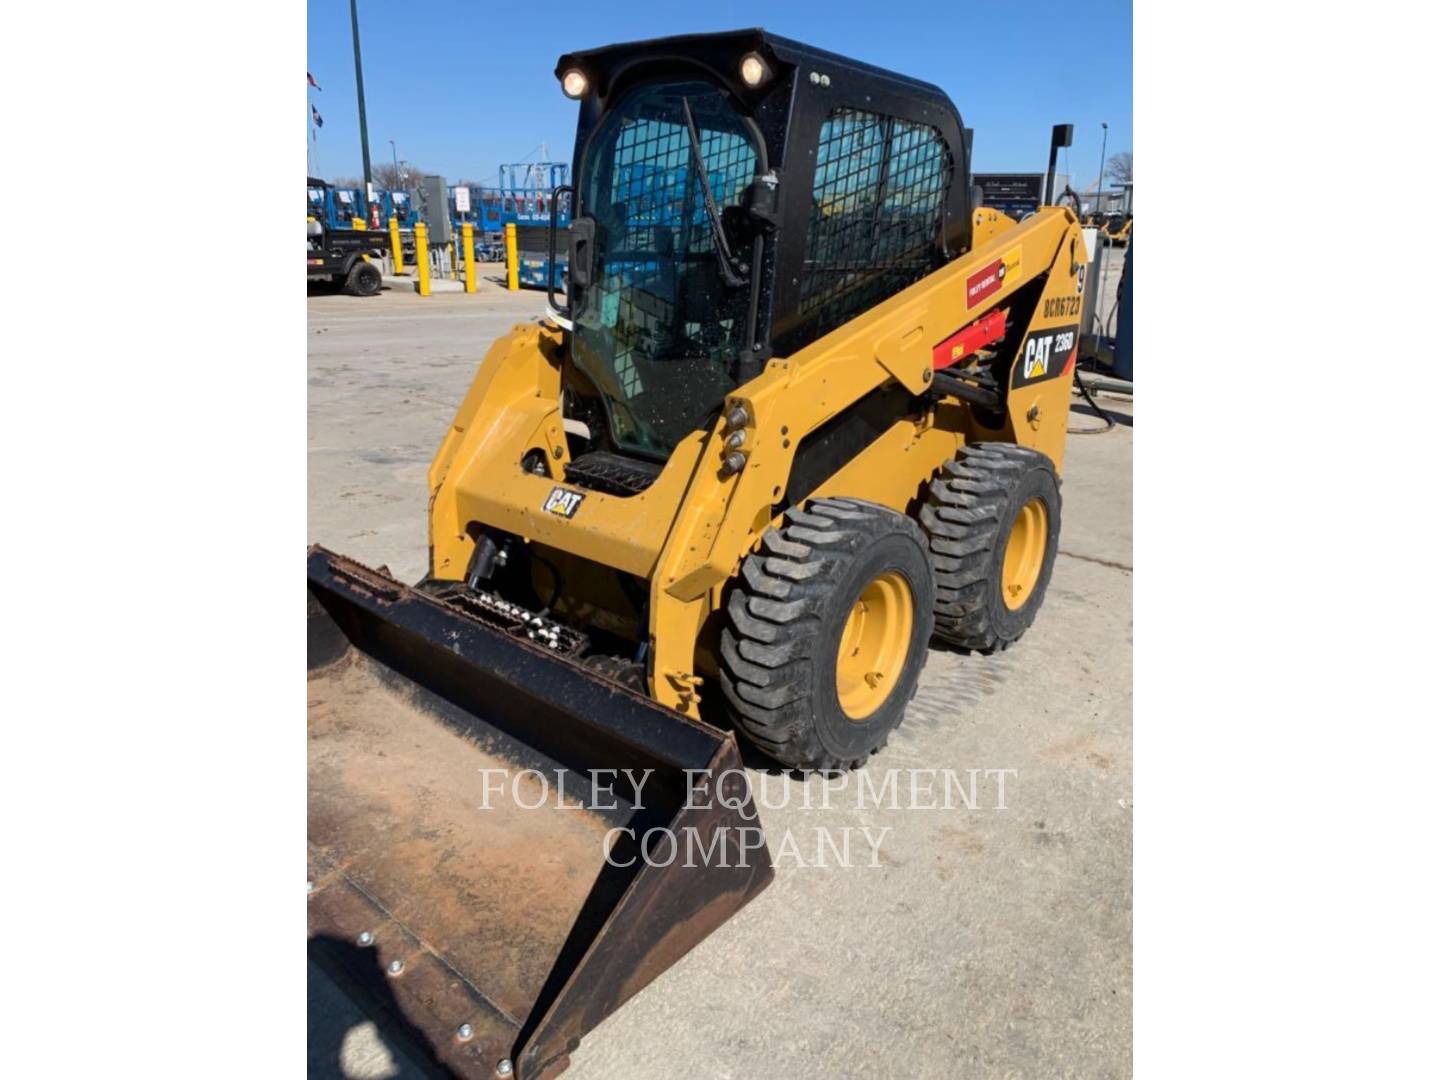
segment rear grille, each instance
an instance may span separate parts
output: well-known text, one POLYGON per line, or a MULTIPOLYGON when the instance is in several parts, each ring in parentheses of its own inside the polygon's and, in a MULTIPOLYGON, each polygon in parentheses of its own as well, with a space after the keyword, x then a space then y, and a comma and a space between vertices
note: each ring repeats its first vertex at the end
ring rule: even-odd
POLYGON ((603 451, 595 451, 576 458, 565 469, 565 481, 595 491, 624 497, 641 493, 652 484, 663 467, 658 463, 644 462, 603 451))

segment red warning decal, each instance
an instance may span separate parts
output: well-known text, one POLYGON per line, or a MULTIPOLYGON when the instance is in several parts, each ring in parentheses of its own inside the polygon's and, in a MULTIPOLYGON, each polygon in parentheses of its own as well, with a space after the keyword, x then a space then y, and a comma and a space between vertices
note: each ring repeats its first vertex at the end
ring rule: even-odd
POLYGON ((967 308, 974 306, 999 290, 1003 283, 1004 266, 1002 260, 997 260, 986 267, 967 278, 966 288, 967 308))
POLYGON ((966 299, 967 309, 975 306, 1001 290, 1008 277, 1018 272, 1021 265, 1021 248, 1017 246, 1007 251, 1005 255, 972 274, 966 280, 966 299))

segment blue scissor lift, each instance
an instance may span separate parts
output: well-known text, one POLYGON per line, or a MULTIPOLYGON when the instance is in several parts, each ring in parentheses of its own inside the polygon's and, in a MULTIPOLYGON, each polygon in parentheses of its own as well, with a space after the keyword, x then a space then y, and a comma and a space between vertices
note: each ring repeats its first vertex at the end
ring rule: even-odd
MULTIPOLYGON (((550 233, 555 189, 570 184, 570 167, 568 163, 543 162, 502 166, 500 170, 500 191, 503 199, 514 204, 505 220, 515 222, 516 229, 519 283, 524 286, 546 289, 552 282, 550 259, 550 233)), ((568 270, 568 235, 571 200, 563 195, 554 215, 556 232, 553 280, 558 291, 563 291, 563 283, 568 270)))

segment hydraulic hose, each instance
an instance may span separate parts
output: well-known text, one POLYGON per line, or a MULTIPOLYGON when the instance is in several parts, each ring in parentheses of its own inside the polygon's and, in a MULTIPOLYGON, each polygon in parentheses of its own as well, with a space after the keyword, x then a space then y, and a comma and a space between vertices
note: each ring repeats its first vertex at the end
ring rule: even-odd
POLYGON ((1080 378, 1078 363, 1073 376, 1075 383, 1080 390, 1082 397, 1105 423, 1104 428, 1081 428, 1067 427, 1067 432, 1071 434, 1100 434, 1110 431, 1117 425, 1113 416, 1104 410, 1095 402, 1088 389, 1080 378))

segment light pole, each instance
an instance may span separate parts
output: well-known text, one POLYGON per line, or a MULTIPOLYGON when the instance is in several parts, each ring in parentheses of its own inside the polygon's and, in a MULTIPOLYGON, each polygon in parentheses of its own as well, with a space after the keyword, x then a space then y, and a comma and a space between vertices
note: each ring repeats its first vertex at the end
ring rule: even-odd
POLYGON ((1105 165, 1105 156, 1108 143, 1108 123, 1102 121, 1102 152, 1100 158, 1100 170, 1097 181, 1095 211, 1098 215, 1101 211, 1101 193, 1103 186, 1103 181, 1105 165))
POLYGON ((360 136, 362 153, 363 175, 365 187, 365 199, 369 201, 372 178, 368 139, 360 45, 356 0, 349 0, 352 20, 352 31, 356 76, 360 136))
POLYGON ((393 179, 397 186, 401 184, 395 140, 393 138, 388 140, 392 148, 392 166, 394 170, 393 179))

